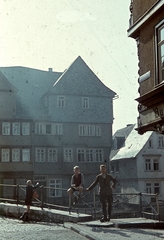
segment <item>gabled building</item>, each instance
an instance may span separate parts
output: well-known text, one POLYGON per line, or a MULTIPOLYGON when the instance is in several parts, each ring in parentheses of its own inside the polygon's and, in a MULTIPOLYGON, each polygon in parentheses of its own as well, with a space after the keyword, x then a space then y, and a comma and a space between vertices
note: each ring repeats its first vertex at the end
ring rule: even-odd
MULTIPOLYGON (((48 72, 39 70, 22 67, 1 67, 2 76, 15 88, 15 100, 16 104, 13 116, 0 116, 1 131, 0 140, 1 162, 0 173, 1 183, 23 184, 27 178, 31 178, 34 182, 38 181, 45 186, 59 189, 52 189, 45 192, 46 197, 45 200, 49 202, 65 204, 68 200, 68 196, 66 190, 70 185, 70 179, 75 165, 79 165, 81 170, 85 176, 85 182, 89 184, 95 177, 99 170, 99 164, 109 164, 108 161, 111 148, 112 140, 113 108, 113 99, 116 93, 104 85, 79 56, 64 73, 53 72, 50 68, 48 72)), ((8 105, 4 106, 7 110, 8 105)))
POLYGON ((128 36, 133 38, 136 40, 138 49, 139 71, 138 69, 139 76, 138 80, 139 86, 139 92, 140 96, 136 99, 138 102, 138 111, 139 113, 137 130, 140 135, 148 131, 156 131, 164 135, 164 68, 164 0, 131 0, 130 12, 131 10, 130 25, 128 31, 128 36))
POLYGON ((141 136, 135 131, 136 125, 132 124, 134 125, 129 125, 125 128, 119 130, 114 134, 113 139, 113 147, 110 156, 111 172, 118 178, 118 182, 117 191, 123 193, 136 193, 140 192, 145 193, 159 194, 159 199, 164 199, 164 177, 163 179, 164 163, 163 159, 164 157, 164 137, 160 134, 150 131, 141 136), (123 140, 119 145, 121 139, 125 138, 123 143, 123 140))

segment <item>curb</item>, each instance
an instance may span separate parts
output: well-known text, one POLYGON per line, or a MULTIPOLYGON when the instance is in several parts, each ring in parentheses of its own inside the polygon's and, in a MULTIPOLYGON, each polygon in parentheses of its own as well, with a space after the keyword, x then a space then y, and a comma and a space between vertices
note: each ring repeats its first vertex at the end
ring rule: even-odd
POLYGON ((95 240, 95 237, 85 231, 79 230, 77 226, 75 227, 74 227, 70 224, 69 223, 65 223, 64 226, 64 227, 69 229, 73 231, 86 238, 90 240, 95 240))

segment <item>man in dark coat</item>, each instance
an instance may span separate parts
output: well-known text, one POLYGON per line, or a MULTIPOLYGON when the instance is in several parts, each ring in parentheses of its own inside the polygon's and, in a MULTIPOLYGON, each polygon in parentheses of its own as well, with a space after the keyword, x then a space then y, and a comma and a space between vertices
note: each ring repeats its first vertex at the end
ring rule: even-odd
POLYGON ((103 218, 100 220, 101 222, 110 221, 111 212, 112 208, 113 196, 112 192, 112 188, 115 188, 117 180, 114 178, 109 174, 107 174, 107 170, 105 165, 100 165, 100 172, 102 172, 98 175, 97 175, 95 180, 86 190, 86 191, 90 191, 91 190, 98 184, 99 184, 99 193, 100 201, 102 205, 103 218), (108 216, 107 218, 106 203, 108 203, 108 216))

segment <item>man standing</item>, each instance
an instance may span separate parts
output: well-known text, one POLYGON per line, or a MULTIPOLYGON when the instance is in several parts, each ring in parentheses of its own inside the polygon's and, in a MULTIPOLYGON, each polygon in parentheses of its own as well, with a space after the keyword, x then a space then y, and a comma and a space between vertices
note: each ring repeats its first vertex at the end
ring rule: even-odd
POLYGON ((75 166, 73 169, 74 171, 74 175, 72 175, 71 180, 71 186, 67 191, 69 195, 71 198, 74 197, 74 203, 72 204, 76 204, 76 203, 78 199, 79 198, 80 198, 82 191, 83 193, 84 185, 84 176, 80 171, 80 170, 79 166, 75 166), (79 191, 79 193, 77 197, 76 197, 72 194, 76 191, 79 191))
POLYGON ((98 175, 97 175, 95 180, 86 190, 86 191, 90 191, 91 190, 99 183, 99 193, 100 201, 102 205, 103 218, 99 220, 102 222, 109 221, 110 221, 111 212, 112 208, 113 197, 112 192, 112 188, 115 188, 117 180, 111 176, 112 175, 107 174, 107 170, 105 165, 100 165, 100 172, 102 172, 98 175), (108 203, 108 216, 107 218, 106 203, 108 203))

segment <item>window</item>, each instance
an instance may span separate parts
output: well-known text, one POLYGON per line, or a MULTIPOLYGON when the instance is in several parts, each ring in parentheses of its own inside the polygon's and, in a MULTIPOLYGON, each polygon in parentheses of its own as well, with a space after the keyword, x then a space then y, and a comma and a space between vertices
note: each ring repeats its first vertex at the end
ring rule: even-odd
POLYGON ((20 149, 12 149, 12 162, 19 162, 20 160, 20 149))
POLYGON ((10 123, 8 122, 3 122, 2 125, 2 135, 10 135, 10 123))
POLYGON ((36 133, 39 134, 43 134, 44 132, 43 128, 44 130, 43 125, 42 123, 37 123, 36 126, 36 133))
POLYGON ((54 134, 57 135, 62 135, 63 133, 62 124, 55 124, 54 129, 54 134))
POLYGON ((99 125, 90 125, 84 124, 86 125, 79 125, 79 136, 101 136, 101 129, 99 125))
POLYGON ((146 183, 146 193, 152 194, 150 193, 152 193, 151 190, 151 183, 146 183))
POLYGON ((145 170, 148 170, 146 171, 151 170, 151 163, 150 159, 145 159, 145 170))
POLYGON ((94 149, 77 149, 77 161, 80 162, 102 162, 103 160, 103 150, 101 149, 96 149, 92 148, 94 149))
POLYGON ((146 183, 146 192, 150 194, 160 194, 160 183, 156 183, 150 182, 152 183, 146 183))
POLYGON ((20 123, 12 123, 12 135, 20 135, 20 123))
POLYGON ((52 125, 50 124, 46 124, 46 134, 51 134, 52 132, 52 125))
POLYGON ((30 123, 22 123, 22 135, 30 135, 30 123))
POLYGON ((62 108, 65 107, 65 97, 63 96, 58 96, 58 101, 57 99, 58 103, 57 101, 58 107, 62 108))
POLYGON ((48 161, 51 162, 57 162, 57 150, 52 148, 50 149, 48 149, 48 161))
POLYGON ((62 192, 61 187, 62 189, 62 183, 61 179, 50 179, 49 182, 49 186, 51 189, 49 191, 49 196, 52 197, 60 197, 62 196, 62 192))
POLYGON ((148 147, 151 148, 153 148, 153 143, 152 139, 149 139, 148 143, 148 147))
POLYGON ((36 149, 36 162, 45 162, 45 149, 41 148, 37 148, 39 149, 36 149))
POLYGON ((86 157, 85 156, 85 149, 78 149, 77 152, 77 161, 80 162, 85 162, 86 157))
POLYGON ((164 81, 164 19, 156 28, 156 51, 157 55, 156 53, 157 59, 156 58, 157 65, 157 84, 162 83, 160 82, 164 81))
POLYGON ((95 161, 98 162, 102 162, 103 160, 103 151, 104 150, 100 149, 95 151, 97 152, 94 154, 96 154, 95 157, 96 157, 95 161))
POLYGON ((160 136, 158 139, 158 147, 160 148, 164 148, 164 141, 163 136, 160 136))
POLYGON ((8 149, 2 149, 2 162, 9 162, 10 160, 10 150, 8 149))
POLYGON ((154 183, 154 194, 160 194, 160 187, 159 183, 154 183))
POLYGON ((64 150, 64 162, 72 162, 73 160, 73 149, 67 148, 65 149, 64 150))
POLYGON ((145 171, 159 171, 160 169, 159 162, 159 158, 155 157, 157 158, 153 157, 148 158, 150 159, 145 159, 145 171))
POLYGON ((153 159, 153 169, 154 171, 158 171, 159 169, 159 160, 157 159, 153 159))
POLYGON ((82 100, 82 108, 84 109, 88 109, 89 107, 89 98, 87 97, 83 97, 82 100))
POLYGON ((29 162, 30 160, 30 149, 22 149, 22 161, 25 162, 29 162))
POLYGON ((93 162, 94 160, 94 150, 92 149, 87 149, 86 154, 86 161, 89 162, 93 162))

